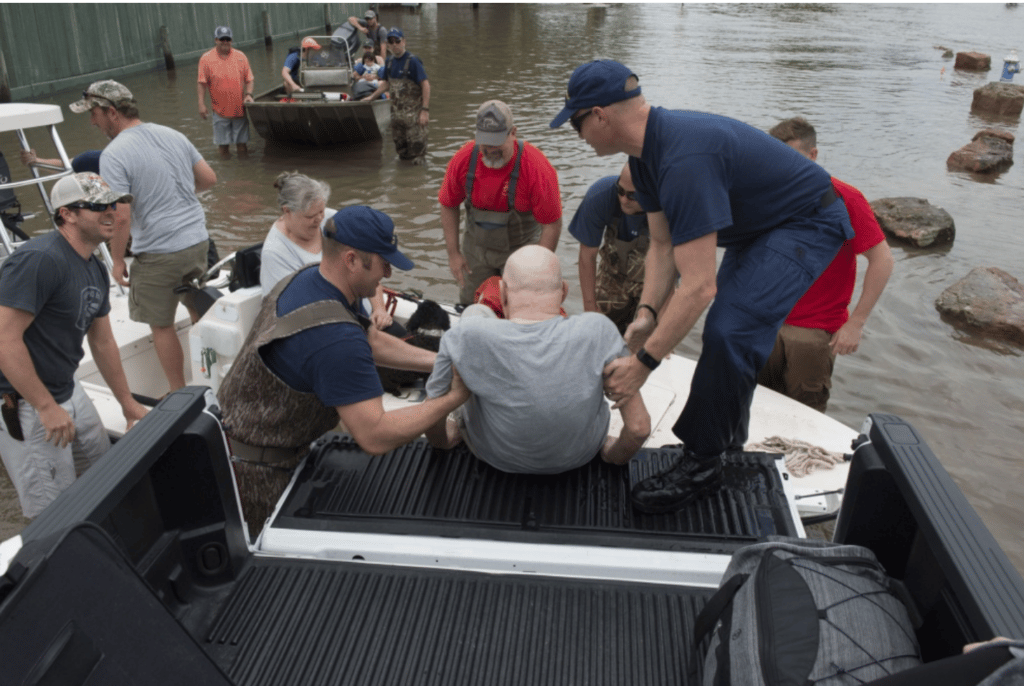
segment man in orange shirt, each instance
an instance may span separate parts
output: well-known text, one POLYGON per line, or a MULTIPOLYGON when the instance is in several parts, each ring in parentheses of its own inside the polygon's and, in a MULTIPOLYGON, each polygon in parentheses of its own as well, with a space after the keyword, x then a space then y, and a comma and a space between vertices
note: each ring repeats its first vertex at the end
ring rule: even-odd
POLYGON ((244 102, 252 102, 254 79, 248 60, 244 53, 232 47, 232 32, 229 27, 221 26, 215 29, 215 47, 203 55, 199 60, 197 89, 199 114, 203 119, 207 119, 206 93, 209 89, 213 118, 214 141, 223 157, 229 156, 230 144, 234 143, 239 155, 247 153, 247 144, 249 140, 249 127, 244 107, 244 102))
POLYGON ((552 251, 556 249, 562 225, 560 195, 556 171, 541 151, 523 140, 518 142, 510 108, 503 102, 491 99, 478 109, 475 140, 465 143, 449 162, 439 194, 441 221, 449 259, 449 268, 460 287, 460 304, 471 304, 478 287, 490 277, 500 275, 510 254, 524 245, 538 244, 552 251), (466 223, 460 250, 459 225, 461 204, 466 205, 466 223))

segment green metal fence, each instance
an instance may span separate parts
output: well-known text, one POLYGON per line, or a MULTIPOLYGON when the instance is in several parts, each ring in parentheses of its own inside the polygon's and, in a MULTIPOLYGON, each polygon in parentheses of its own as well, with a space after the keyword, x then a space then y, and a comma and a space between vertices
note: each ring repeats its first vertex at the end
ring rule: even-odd
POLYGON ((98 3, 0 3, 0 102, 11 99, 19 100, 65 88, 88 77, 97 80, 155 68, 165 68, 169 63, 196 58, 213 46, 213 30, 218 24, 232 27, 235 46, 242 47, 313 29, 336 28, 350 16, 361 16, 371 4, 349 3, 199 3, 175 3, 104 4, 98 3))

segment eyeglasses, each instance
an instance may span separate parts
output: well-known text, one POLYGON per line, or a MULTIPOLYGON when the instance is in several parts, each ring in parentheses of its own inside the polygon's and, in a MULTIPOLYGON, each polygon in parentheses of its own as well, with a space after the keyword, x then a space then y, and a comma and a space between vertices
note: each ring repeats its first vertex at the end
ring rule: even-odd
POLYGON ((396 44, 400 43, 403 39, 402 38, 392 37, 388 37, 386 41, 390 44, 396 44))
POLYGON ((78 209, 87 209, 91 211, 99 213, 105 211, 109 208, 116 211, 117 202, 109 203, 94 203, 82 202, 67 205, 66 207, 78 209))
POLYGON ((580 113, 577 113, 571 116, 569 120, 572 126, 578 134, 581 134, 582 123, 588 115, 589 116, 593 111, 593 107, 580 113))
POLYGON ((232 38, 230 37, 223 37, 218 39, 221 42, 232 42, 232 38))
POLYGON ((631 191, 627 191, 624 187, 623 188, 617 180, 615 183, 615 188, 617 193, 620 197, 624 197, 628 200, 632 201, 636 201, 635 190, 631 191))

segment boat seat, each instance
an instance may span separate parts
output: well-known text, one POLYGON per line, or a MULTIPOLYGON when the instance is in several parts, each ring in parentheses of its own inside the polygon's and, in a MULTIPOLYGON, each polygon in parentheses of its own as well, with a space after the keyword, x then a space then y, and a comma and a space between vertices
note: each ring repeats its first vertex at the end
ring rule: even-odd
POLYGON ((351 76, 347 68, 339 67, 316 68, 308 67, 301 72, 301 79, 303 88, 314 87, 340 87, 349 85, 351 76))

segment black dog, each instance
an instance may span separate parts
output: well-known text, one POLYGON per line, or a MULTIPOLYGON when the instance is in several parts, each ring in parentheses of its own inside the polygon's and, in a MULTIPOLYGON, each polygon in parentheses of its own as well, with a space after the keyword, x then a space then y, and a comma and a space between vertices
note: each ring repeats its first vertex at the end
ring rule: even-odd
MULTIPOLYGON (((447 312, 435 301, 425 300, 419 303, 417 309, 408 321, 407 327, 408 335, 404 340, 411 345, 436 352, 439 350, 441 335, 450 328, 450 318, 447 312)), ((419 385, 429 377, 429 373, 400 370, 378 366, 378 372, 384 391, 398 396, 402 388, 419 385)))

